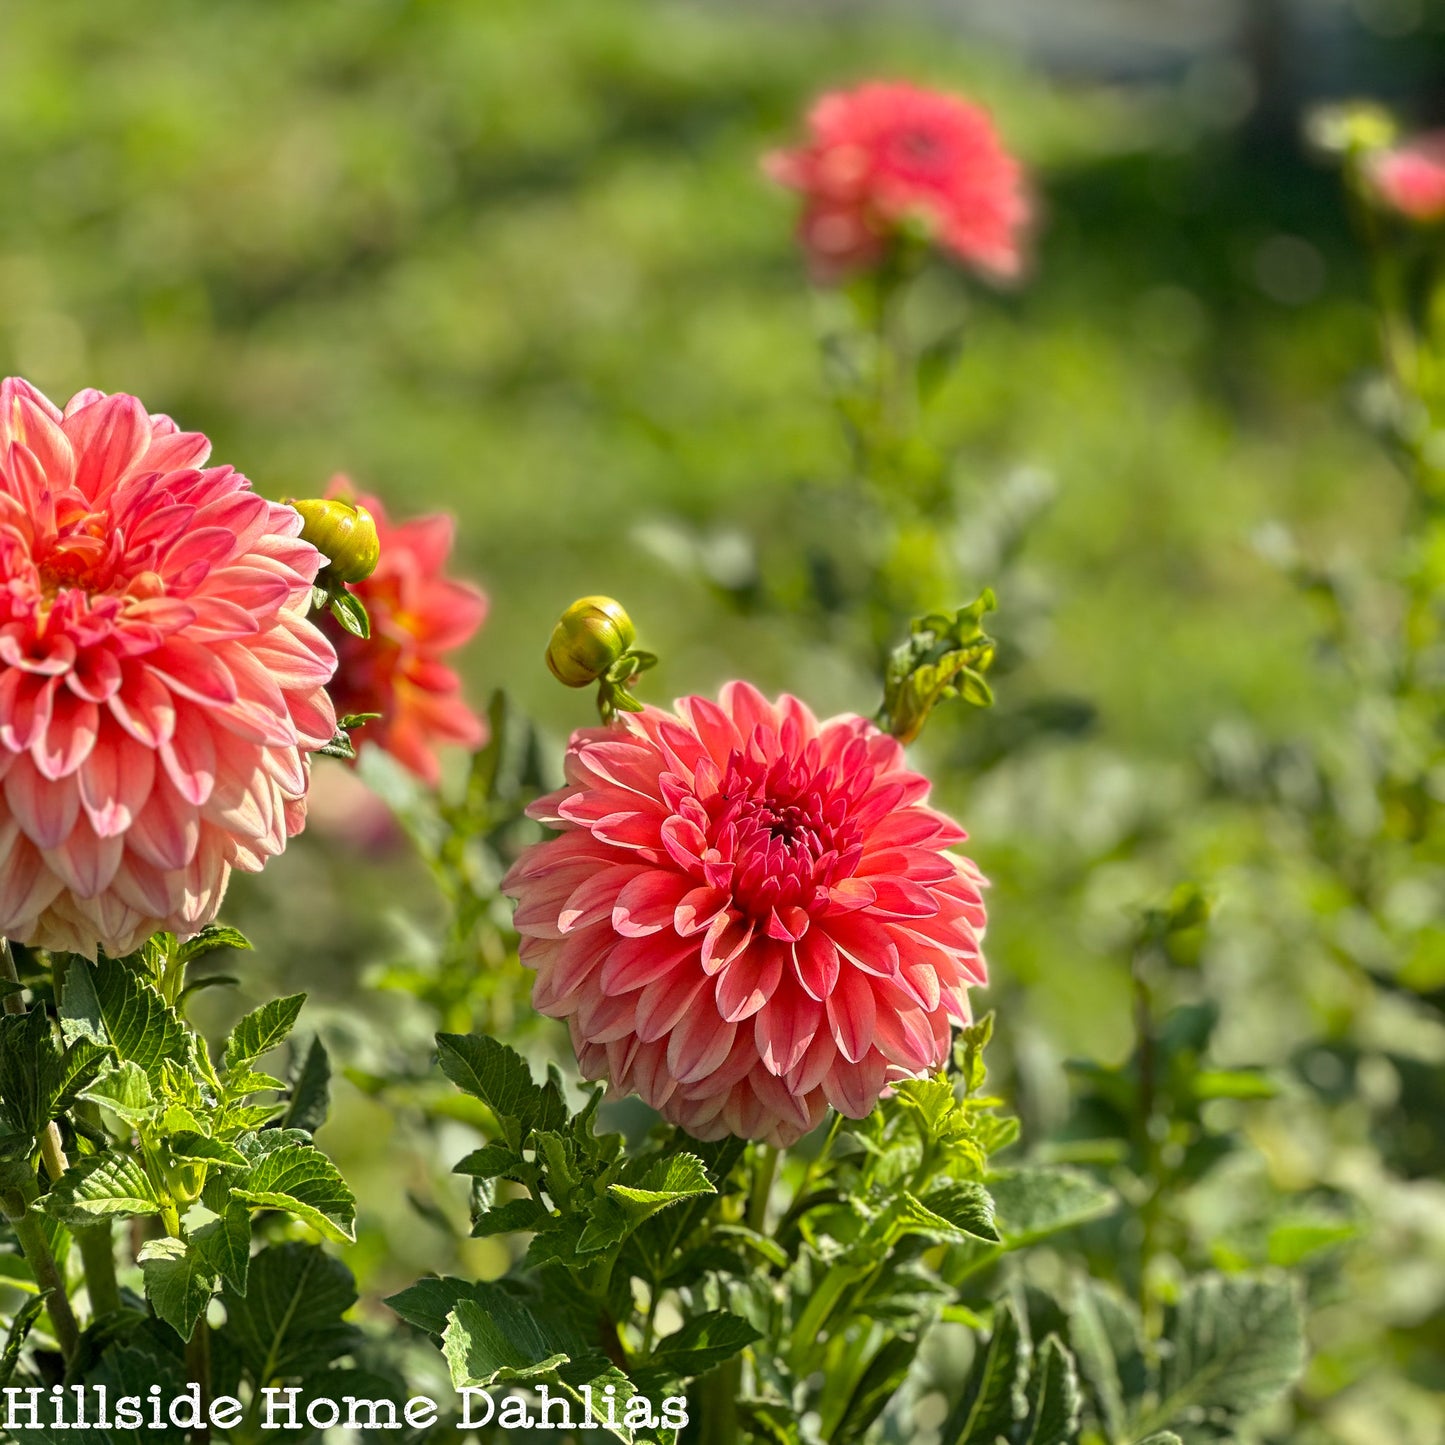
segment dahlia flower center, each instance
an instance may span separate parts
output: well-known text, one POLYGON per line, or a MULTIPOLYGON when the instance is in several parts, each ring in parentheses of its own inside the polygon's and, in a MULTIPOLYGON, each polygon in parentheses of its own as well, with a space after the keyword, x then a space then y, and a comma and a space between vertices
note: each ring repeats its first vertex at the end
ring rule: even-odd
POLYGON ((770 767, 754 754, 734 754, 710 810, 711 825, 707 830, 714 870, 731 873, 728 886, 738 907, 756 917, 765 917, 778 908, 809 908, 857 864, 856 826, 849 825, 843 800, 830 798, 829 790, 802 768, 782 758, 770 767))

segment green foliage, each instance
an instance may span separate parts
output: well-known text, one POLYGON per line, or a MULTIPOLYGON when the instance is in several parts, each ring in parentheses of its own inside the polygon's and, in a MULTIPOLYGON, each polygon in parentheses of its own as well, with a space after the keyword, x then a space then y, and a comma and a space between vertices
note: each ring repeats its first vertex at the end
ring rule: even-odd
POLYGON ((905 743, 919 736, 934 708, 945 699, 958 698, 979 708, 993 705, 993 695, 984 675, 993 663, 997 643, 982 629, 982 617, 996 607, 994 593, 988 589, 977 599, 950 616, 932 615, 912 621, 908 639, 894 650, 888 661, 880 719, 885 729, 905 743))

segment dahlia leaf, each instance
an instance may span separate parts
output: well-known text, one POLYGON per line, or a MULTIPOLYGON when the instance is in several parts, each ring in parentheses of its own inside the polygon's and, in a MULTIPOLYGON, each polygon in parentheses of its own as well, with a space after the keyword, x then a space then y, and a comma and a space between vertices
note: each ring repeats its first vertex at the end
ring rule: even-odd
POLYGON ((527 1163, 522 1156, 504 1144, 492 1143, 475 1150, 463 1158, 453 1169, 453 1173, 479 1179, 514 1178, 518 1170, 527 1170, 535 1173, 535 1166, 527 1163))
POLYGON ((905 1196, 906 1210, 900 1221, 908 1232, 936 1233, 942 1238, 971 1238, 993 1243, 1002 1243, 995 1221, 994 1201, 988 1189, 972 1180, 946 1185, 930 1193, 921 1201, 910 1194, 905 1196))
POLYGON ((486 1211, 475 1220, 471 1233, 473 1237, 488 1237, 499 1234, 540 1230, 550 1222, 552 1217, 540 1202, 530 1198, 518 1198, 486 1211))
POLYGON ((340 585, 328 595, 330 613, 345 630, 363 641, 369 640, 371 631, 369 614, 365 605, 357 595, 340 585))
POLYGON ((717 1190, 710 1180, 702 1160, 690 1153, 682 1153, 653 1161, 634 1184, 611 1184, 608 1192, 615 1198, 650 1212, 690 1197, 715 1194, 717 1190))
POLYGON ((351 1271, 319 1246, 290 1243, 265 1248, 251 1259, 245 1294, 228 1282, 222 1293, 228 1319, 224 1331, 225 1342, 244 1376, 257 1388, 285 1380, 296 1380, 322 1369, 356 1349, 362 1333, 343 1319, 358 1297, 351 1271))
POLYGON ((148 1216, 160 1213, 160 1200, 151 1181, 139 1162, 126 1153, 107 1152, 85 1158, 67 1170, 44 1197, 44 1209, 54 1218, 65 1224, 83 1226, 113 1216, 148 1216))
POLYGON ((942 1445, 993 1445, 1001 1437, 1008 1441, 1013 1435, 1017 1424, 1027 1416, 1028 1404, 1025 1389, 1028 1373, 1028 1355, 1018 1314, 1011 1302, 1004 1301, 996 1307, 993 1330, 986 1349, 973 1368, 963 1395, 945 1422, 941 1435, 942 1445))
POLYGON ((1147 1371, 1141 1322, 1133 1305, 1100 1283, 1084 1280, 1068 1303, 1069 1339, 1086 1393, 1110 1440, 1122 1437, 1131 1402, 1139 1400, 1147 1386, 1147 1371))
POLYGON ((23 1015, 0 1014, 0 1120, 10 1131, 27 1139, 33 1138, 97 1076, 109 1056, 109 1050, 89 1039, 76 1040, 62 1053, 56 1041, 49 1018, 42 1008, 23 1015))
POLYGON ((290 1144, 265 1154, 232 1189, 232 1197, 263 1209, 276 1209, 292 1215, 335 1243, 354 1243, 355 1197, 332 1162, 311 1145, 290 1144))
POLYGON ((485 1291, 488 1286, 452 1277, 428 1277, 387 1299, 383 1302, 402 1319, 438 1339, 444 1333, 450 1315, 461 1299, 484 1297, 476 1294, 479 1289, 485 1291))
POLYGON ((1083 1171, 1060 1166, 1033 1166, 1011 1170, 990 1177, 988 1184, 1007 1246, 1015 1249, 1109 1213, 1119 1204, 1114 1192, 1083 1171))
POLYGON ((1075 1362, 1056 1335, 1051 1334, 1044 1341, 1034 1361, 1028 1392, 1029 1408, 1029 1427, 1023 1445, 1067 1445, 1077 1438, 1082 1401, 1075 1362))
POLYGON ((0 1389, 4 1389, 13 1380, 24 1345, 44 1306, 44 1298, 36 1295, 17 1310, 11 1323, 4 1349, 0 1354, 0 1389))
MULTIPOLYGON (((254 947, 245 935, 233 927, 217 924, 207 926, 191 939, 179 945, 177 952, 178 961, 186 965, 193 963, 213 952, 225 948, 250 952, 254 947)), ((203 979, 202 984, 211 982, 203 979)))
POLYGON ((112 1045, 121 1059, 133 1062, 155 1079, 165 1061, 186 1059, 190 1037, 178 1016, 150 981, 122 962, 102 955, 96 962, 74 958, 66 975, 61 1013, 69 1038, 83 1036, 112 1045))
POLYGON ((1136 1442, 1136 1445, 1183 1445, 1181 1438, 1172 1431, 1161 1431, 1152 1434, 1136 1442))
POLYGON ((760 1332, 743 1318, 727 1310, 711 1310, 686 1321, 680 1329, 659 1343, 650 1362, 680 1379, 700 1375, 731 1358, 761 1337, 760 1332))
POLYGON ((209 1263, 197 1249, 176 1238, 147 1241, 137 1257, 144 1279, 146 1297, 159 1317, 174 1328, 183 1340, 189 1341, 198 1322, 206 1312, 216 1285, 216 1276, 209 1263))
POLYGON ((197 1132, 186 1131, 168 1138, 167 1145, 172 1155, 177 1159, 213 1163, 244 1168, 248 1162, 245 1156, 232 1146, 197 1132))
POLYGON ((489 1291, 486 1304, 469 1298, 459 1301, 451 1315, 443 1335, 443 1350, 451 1370, 453 1382, 458 1388, 490 1386, 500 1380, 536 1380, 555 1371, 558 1366, 568 1362, 568 1352, 549 1337, 527 1307, 500 1288, 489 1291))
POLYGON ((1304 1333, 1297 1287, 1284 1276, 1228 1276, 1211 1274, 1189 1281, 1166 1320, 1165 1335, 1169 1348, 1162 1353, 1157 1400, 1134 1423, 1140 1433, 1169 1426, 1206 1424, 1216 1432, 1232 1434, 1242 1416, 1275 1400, 1297 1379, 1304 1365, 1304 1333))
POLYGON ((230 1073, 240 1070, 282 1043, 294 1028, 307 996, 302 993, 269 1001, 239 1020, 228 1038, 222 1058, 222 1067, 230 1073))
POLYGON ((837 1445, 853 1445, 862 1440, 904 1383, 922 1342, 918 1334, 894 1336, 883 1343, 870 1361, 857 1383, 837 1425, 828 1438, 837 1445))
POLYGON ((133 1127, 154 1117, 157 1105, 148 1075, 140 1066, 126 1059, 110 1070, 81 1093, 80 1097, 103 1107, 133 1127))
POLYGON ((289 1095, 284 1113, 279 1120, 280 1127, 300 1129, 314 1136, 326 1121, 329 1113, 331 1068, 328 1052, 319 1037, 312 1038, 304 1054, 299 1056, 289 1075, 289 1095))
POLYGON ((202 1256, 216 1275, 241 1296, 246 1295, 252 1233, 251 1212, 244 1202, 230 1204, 219 1217, 195 1229, 190 1236, 191 1244, 202 1256))
POLYGON ((486 1035, 438 1034, 439 1061, 444 1073, 458 1088, 485 1103, 500 1120, 514 1119, 524 1135, 534 1129, 558 1129, 566 1121, 566 1109, 555 1082, 541 1087, 534 1082, 525 1060, 515 1051, 486 1035))

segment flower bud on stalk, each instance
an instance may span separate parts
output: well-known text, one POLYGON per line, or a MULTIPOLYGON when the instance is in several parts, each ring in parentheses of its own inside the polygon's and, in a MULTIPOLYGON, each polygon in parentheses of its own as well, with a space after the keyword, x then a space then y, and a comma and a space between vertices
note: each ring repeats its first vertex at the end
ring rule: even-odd
POLYGON ((635 627, 620 603, 606 596, 590 596, 579 599, 566 609, 553 631, 546 655, 548 666, 555 677, 567 687, 580 688, 599 680, 629 651, 636 639, 635 627))
POLYGON ((376 523, 365 507, 336 498, 322 499, 288 500, 288 504, 302 516, 304 524, 301 536, 327 558, 330 572, 336 581, 349 584, 362 581, 374 572, 380 557, 380 545, 376 523))
POLYGON ((622 604, 604 595, 583 597, 568 607, 554 628, 546 654, 547 665, 557 680, 574 689, 598 683, 598 709, 604 721, 609 723, 618 711, 639 712, 643 706, 631 694, 630 685, 639 673, 657 664, 656 655, 635 649, 636 630, 622 604))

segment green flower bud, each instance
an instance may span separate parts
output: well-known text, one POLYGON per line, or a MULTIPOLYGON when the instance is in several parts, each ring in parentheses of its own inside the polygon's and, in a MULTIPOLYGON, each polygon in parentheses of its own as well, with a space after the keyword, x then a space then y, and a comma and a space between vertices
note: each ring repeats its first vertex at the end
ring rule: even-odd
POLYGON ((369 577, 376 568, 380 555, 380 545, 375 521, 364 507, 335 498, 327 499, 291 500, 287 503, 300 513, 304 521, 302 536, 327 558, 333 576, 342 583, 355 583, 369 577))
POLYGON ((632 621, 619 602, 605 596, 589 596, 574 602, 564 613, 554 629, 546 655, 547 664, 555 677, 567 687, 581 688, 599 680, 634 645, 636 634, 632 621))

